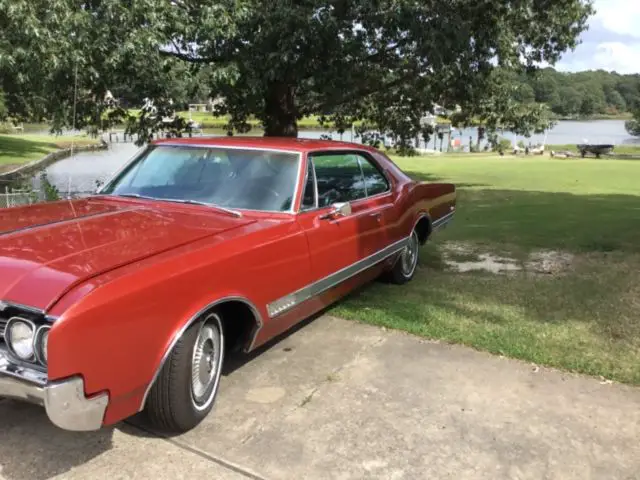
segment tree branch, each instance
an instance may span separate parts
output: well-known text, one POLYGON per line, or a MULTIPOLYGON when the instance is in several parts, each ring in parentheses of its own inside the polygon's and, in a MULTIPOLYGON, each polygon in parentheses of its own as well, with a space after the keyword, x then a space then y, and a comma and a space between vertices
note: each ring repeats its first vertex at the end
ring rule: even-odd
POLYGON ((228 60, 218 56, 212 57, 195 57, 187 53, 183 53, 180 48, 176 43, 174 39, 169 40, 173 46, 175 51, 163 49, 161 48, 159 51, 161 55, 173 57, 189 63, 198 64, 223 63, 228 60))
POLYGON ((360 99, 379 92, 399 85, 409 80, 416 75, 414 72, 407 72, 406 74, 389 82, 378 85, 374 87, 364 88, 360 90, 349 92, 343 96, 335 100, 331 99, 327 100, 328 101, 317 106, 317 108, 323 106, 336 107, 342 105, 350 100, 360 99))

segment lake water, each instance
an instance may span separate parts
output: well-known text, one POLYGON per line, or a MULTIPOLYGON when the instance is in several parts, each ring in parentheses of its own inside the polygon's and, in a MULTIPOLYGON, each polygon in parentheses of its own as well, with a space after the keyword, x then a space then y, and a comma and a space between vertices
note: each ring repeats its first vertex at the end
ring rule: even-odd
MULTIPOLYGON (((111 177, 125 162, 132 158, 139 149, 132 143, 114 143, 110 143, 109 150, 93 152, 81 152, 72 157, 59 161, 46 169, 48 179, 64 194, 69 191, 74 192, 90 192, 94 190, 96 180, 104 181, 111 177)), ((624 121, 616 120, 602 120, 589 122, 567 121, 560 122, 546 134, 546 144, 608 143, 618 145, 640 143, 640 139, 629 136, 624 127, 624 121)), ((470 136, 475 143, 478 129, 471 128, 453 132, 452 138, 460 138, 462 146, 468 146, 470 136)), ((316 130, 300 131, 299 136, 303 138, 319 138, 330 133, 316 130)), ((545 134, 533 136, 529 139, 517 138, 533 145, 545 142, 545 134)), ((358 141, 349 131, 340 136, 334 133, 330 136, 335 140, 358 141)), ((501 135, 513 141, 513 135, 507 132, 501 135)), ((427 147, 434 149, 433 139, 427 147)), ((438 139, 437 150, 441 146, 438 139)), ((446 151, 446 135, 444 148, 446 151)))

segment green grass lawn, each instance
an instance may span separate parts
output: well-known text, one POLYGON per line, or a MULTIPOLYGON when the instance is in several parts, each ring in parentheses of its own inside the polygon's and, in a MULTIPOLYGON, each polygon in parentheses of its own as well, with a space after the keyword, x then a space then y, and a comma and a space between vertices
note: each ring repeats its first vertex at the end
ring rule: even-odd
POLYGON ((538 157, 498 157, 479 155, 396 158, 397 164, 415 178, 430 181, 452 181, 458 185, 458 210, 453 223, 422 248, 420 267, 413 281, 400 287, 379 283, 368 286, 335 307, 335 314, 365 322, 408 331, 426 337, 464 344, 480 349, 545 365, 604 377, 633 384, 640 384, 640 181, 640 162, 620 160, 555 160, 538 157), (525 267, 522 271, 497 274, 484 271, 461 273, 454 271, 444 257, 452 245, 464 246, 464 258, 489 253, 512 259, 525 267), (532 272, 525 263, 533 253, 553 251, 572 256, 568 266, 552 274, 532 272))
POLYGON ((72 143, 77 146, 91 144, 98 144, 97 140, 84 136, 76 136, 72 137, 66 136, 38 135, 25 134, 21 135, 0 135, 0 173, 4 170, 8 170, 17 166, 39 159, 56 150, 64 148, 70 148, 72 143))

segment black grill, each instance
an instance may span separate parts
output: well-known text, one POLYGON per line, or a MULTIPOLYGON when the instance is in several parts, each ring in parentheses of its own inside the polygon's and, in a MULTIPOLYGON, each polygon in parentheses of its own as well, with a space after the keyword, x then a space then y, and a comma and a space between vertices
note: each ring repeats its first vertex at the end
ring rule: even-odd
POLYGON ((5 318, 0 318, 0 343, 4 342, 4 335, 6 324, 8 320, 5 318))

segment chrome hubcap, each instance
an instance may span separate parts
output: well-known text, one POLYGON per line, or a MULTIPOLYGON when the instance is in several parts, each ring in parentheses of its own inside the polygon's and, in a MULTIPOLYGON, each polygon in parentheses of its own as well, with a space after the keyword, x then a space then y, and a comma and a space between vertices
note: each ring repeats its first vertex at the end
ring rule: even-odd
POLYGON ((192 393, 195 403, 199 406, 206 405, 211 397, 219 377, 220 360, 221 352, 221 339, 219 330, 211 324, 205 323, 200 331, 194 347, 192 359, 192 393))
POLYGON ((415 269, 417 264, 419 244, 417 233, 414 231, 412 234, 408 244, 405 248, 402 253, 401 259, 402 273, 408 277, 412 275, 415 269))

